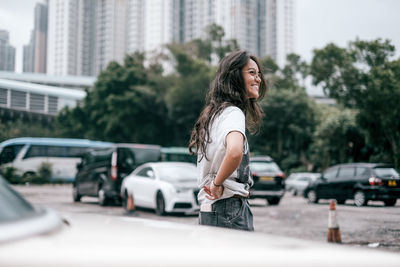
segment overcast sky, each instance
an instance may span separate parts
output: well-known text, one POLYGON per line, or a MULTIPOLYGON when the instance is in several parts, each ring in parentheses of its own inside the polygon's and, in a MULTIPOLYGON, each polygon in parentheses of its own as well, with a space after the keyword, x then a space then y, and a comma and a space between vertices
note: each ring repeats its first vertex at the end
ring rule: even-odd
MULTIPOLYGON (((372 40, 377 38, 390 39, 397 49, 397 56, 399 56, 400 48, 400 0, 294 0, 297 6, 296 27, 296 53, 309 62, 312 56, 312 49, 324 47, 327 43, 332 42, 343 47, 347 46, 349 41, 354 41, 357 37, 363 40, 372 40)), ((17 50, 16 68, 17 72, 21 72, 22 68, 22 45, 29 43, 30 33, 33 27, 33 18, 34 6, 36 2, 45 2, 36 0, 12 0, 10 1, 0 0, 0 29, 5 29, 9 31, 11 45, 15 46, 17 50)))

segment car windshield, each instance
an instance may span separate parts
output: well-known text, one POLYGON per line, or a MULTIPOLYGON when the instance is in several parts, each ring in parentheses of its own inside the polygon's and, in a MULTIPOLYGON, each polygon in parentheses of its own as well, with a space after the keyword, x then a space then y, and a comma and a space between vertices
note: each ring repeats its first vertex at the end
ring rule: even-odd
POLYGON ((31 205, 17 194, 11 187, 4 179, 0 177, 0 224, 18 220, 35 215, 37 213, 33 206, 31 205))
POLYGON ((131 149, 134 153, 136 162, 136 165, 139 165, 148 162, 156 162, 161 160, 161 154, 160 149, 153 148, 139 147, 131 148, 131 149))
POLYGON ((161 180, 165 180, 171 182, 193 181, 197 181, 197 169, 195 165, 176 165, 174 166, 159 166, 158 170, 160 177, 161 180))
POLYGON ((389 168, 377 167, 379 168, 374 168, 374 171, 378 177, 390 177, 399 178, 399 173, 393 168, 389 168))
POLYGON ((250 167, 251 171, 256 172, 279 172, 281 171, 277 164, 274 162, 250 162, 250 167))

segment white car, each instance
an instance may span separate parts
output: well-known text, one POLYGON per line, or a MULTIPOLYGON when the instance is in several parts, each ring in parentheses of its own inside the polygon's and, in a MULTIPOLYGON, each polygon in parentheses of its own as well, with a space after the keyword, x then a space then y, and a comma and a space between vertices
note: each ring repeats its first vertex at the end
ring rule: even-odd
POLYGON ((285 187, 286 191, 290 191, 294 194, 292 195, 302 194, 305 189, 309 184, 309 183, 315 181, 319 176, 320 178, 320 173, 302 172, 298 172, 300 173, 293 173, 286 179, 285 183, 285 187))
POLYGON ((123 205, 127 207, 128 198, 131 196, 136 207, 150 208, 155 210, 158 215, 164 215, 171 212, 195 213, 199 211, 199 205, 197 199, 198 190, 197 185, 197 169, 195 164, 180 162, 156 162, 144 164, 138 167, 128 176, 124 179, 121 188, 121 196, 123 200, 123 205))

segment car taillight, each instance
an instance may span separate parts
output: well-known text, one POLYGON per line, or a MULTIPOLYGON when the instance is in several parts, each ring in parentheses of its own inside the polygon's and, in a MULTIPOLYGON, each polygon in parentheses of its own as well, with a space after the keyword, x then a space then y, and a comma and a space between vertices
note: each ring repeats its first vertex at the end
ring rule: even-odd
POLYGON ((276 175, 276 176, 281 178, 284 179, 286 177, 284 173, 282 172, 281 172, 276 175))
POLYGON ((370 179, 369 177, 369 184, 372 185, 384 185, 383 181, 380 179, 375 177, 371 177, 370 179))
POLYGON ((111 164, 111 179, 115 181, 117 178, 117 153, 115 152, 112 153, 111 164))

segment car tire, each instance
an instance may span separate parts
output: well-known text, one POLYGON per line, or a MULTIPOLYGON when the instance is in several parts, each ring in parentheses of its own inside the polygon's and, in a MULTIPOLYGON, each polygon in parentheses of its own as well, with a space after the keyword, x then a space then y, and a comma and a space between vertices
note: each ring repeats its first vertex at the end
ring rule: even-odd
POLYGON ((391 199, 387 200, 384 200, 385 207, 386 206, 395 206, 395 205, 397 201, 397 199, 391 199))
POLYGON ((106 196, 105 191, 102 187, 101 185, 98 191, 98 201, 100 206, 106 206, 108 202, 108 200, 106 196))
POLYGON ((73 197, 74 202, 80 202, 82 196, 79 193, 79 191, 77 187, 76 186, 75 184, 73 187, 73 193, 72 191, 73 197))
POLYGON ((159 191, 156 196, 156 211, 155 209, 156 214, 160 216, 164 216, 166 214, 165 211, 165 201, 162 193, 159 191))
POLYGON ((364 206, 366 206, 368 201, 365 194, 362 190, 359 190, 354 193, 354 202, 355 206, 359 207, 364 206))
POLYGON ((298 193, 297 190, 293 189, 292 195, 295 196, 297 196, 298 193))
POLYGON ((318 203, 319 199, 318 200, 317 194, 315 190, 312 189, 308 191, 307 194, 307 198, 309 203, 318 203))
POLYGON ((267 199, 268 204, 271 205, 278 205, 280 201, 280 198, 278 197, 275 198, 267 199))

